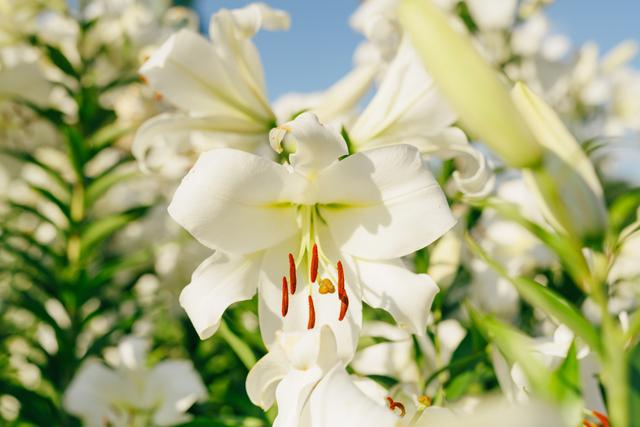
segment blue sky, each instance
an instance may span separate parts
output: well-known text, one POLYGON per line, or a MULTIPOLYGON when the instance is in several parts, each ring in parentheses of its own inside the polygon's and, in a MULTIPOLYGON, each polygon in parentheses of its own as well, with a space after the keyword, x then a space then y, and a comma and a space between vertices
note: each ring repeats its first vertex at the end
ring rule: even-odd
MULTIPOLYGON (((288 32, 272 33, 264 31, 257 36, 255 41, 261 53, 271 99, 288 92, 320 90, 329 86, 350 69, 353 51, 361 39, 348 25, 349 17, 358 5, 358 0, 263 0, 272 6, 287 10, 292 18, 292 26, 288 32)), ((593 39, 605 50, 626 39, 632 38, 640 42, 640 0, 557 0, 555 4, 548 9, 554 30, 567 35, 577 44, 593 39)), ((195 0, 194 3, 206 23, 213 12, 221 7, 232 8, 247 4, 251 0, 195 0)), ((640 58, 636 58, 635 65, 640 69, 640 58)))

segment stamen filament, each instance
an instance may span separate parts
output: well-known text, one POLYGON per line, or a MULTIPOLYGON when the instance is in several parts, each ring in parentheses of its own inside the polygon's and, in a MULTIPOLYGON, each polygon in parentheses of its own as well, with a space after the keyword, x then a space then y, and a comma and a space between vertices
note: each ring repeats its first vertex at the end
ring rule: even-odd
POLYGON ((315 310, 312 296, 310 294, 308 297, 309 311, 309 313, 307 329, 313 329, 315 325, 315 310))
POLYGON ((286 277, 283 276, 282 283, 282 303, 281 308, 282 316, 284 317, 286 316, 288 312, 289 298, 288 290, 287 281, 286 277))
POLYGON ((400 416, 403 417, 406 415, 406 410, 403 404, 399 402, 394 401, 392 397, 389 396, 385 398, 388 402, 390 411, 394 411, 397 407, 400 411, 400 416))

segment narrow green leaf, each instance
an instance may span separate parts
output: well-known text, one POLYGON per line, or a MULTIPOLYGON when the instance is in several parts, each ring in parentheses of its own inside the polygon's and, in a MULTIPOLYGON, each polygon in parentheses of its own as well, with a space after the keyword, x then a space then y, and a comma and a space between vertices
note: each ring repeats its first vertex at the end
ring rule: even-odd
POLYGON ((83 258, 89 256, 91 251, 105 240, 133 221, 141 217, 148 211, 148 207, 144 206, 137 208, 131 209, 125 212, 93 221, 83 231, 80 241, 80 253, 83 258))
POLYGON ((552 290, 530 279, 522 277, 516 278, 509 275, 504 268, 494 260, 467 234, 466 240, 470 249, 496 271, 502 277, 511 282, 518 291, 521 297, 533 306, 541 310, 558 321, 568 327, 590 347, 594 352, 601 352, 601 345, 598 332, 588 320, 583 316, 579 310, 561 296, 552 290))
POLYGON ((629 379, 630 385, 630 399, 629 406, 631 413, 629 417, 630 421, 630 427, 640 427, 640 344, 636 344, 631 350, 629 355, 630 365, 629 379))

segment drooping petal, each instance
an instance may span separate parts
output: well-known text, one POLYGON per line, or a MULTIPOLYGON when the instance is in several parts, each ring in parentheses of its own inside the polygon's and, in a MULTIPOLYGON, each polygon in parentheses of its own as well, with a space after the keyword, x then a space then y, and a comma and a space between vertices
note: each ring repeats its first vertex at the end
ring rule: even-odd
POLYGON ((445 197, 431 173, 424 167, 420 154, 414 147, 407 145, 395 145, 357 153, 331 166, 318 177, 318 202, 325 204, 320 210, 336 243, 343 251, 359 257, 371 259, 389 259, 401 257, 430 244, 454 225, 455 221, 451 214, 445 197))
MULTIPOLYGON (((265 142, 267 131, 263 126, 253 121, 238 117, 212 116, 195 117, 183 114, 169 114, 165 113, 154 117, 143 123, 136 133, 132 149, 132 153, 136 158, 144 172, 156 172, 161 169, 174 168, 175 157, 193 157, 193 162, 200 153, 209 149, 227 147, 251 152, 255 150, 258 144, 265 142), (195 141, 208 141, 206 146, 195 146, 195 141)), ((192 164, 187 161, 188 167, 192 164)))
POLYGON ((288 201, 292 199, 287 193, 288 185, 296 185, 296 174, 290 174, 284 166, 257 156, 236 150, 226 149, 214 149, 202 155, 177 189, 168 210, 172 217, 202 243, 209 247, 231 253, 242 254, 252 253, 286 240, 297 231, 295 208, 288 201))
POLYGON ((140 71, 152 87, 157 90, 171 102, 182 110, 204 114, 230 116, 253 120, 266 126, 273 121, 272 114, 247 86, 246 82, 233 72, 210 43, 197 33, 187 30, 181 30, 169 38, 151 57, 142 67, 140 71))
POLYGON ((246 381, 246 389, 251 402, 265 410, 271 407, 275 400, 275 392, 280 380, 284 378, 290 369, 278 346, 270 351, 255 364, 248 374, 246 381))
POLYGON ((319 383, 311 395, 309 401, 309 412, 310 427, 342 426, 395 427, 400 419, 392 411, 385 407, 385 401, 375 402, 366 396, 354 383, 352 379, 341 365, 338 365, 327 374, 319 383))
POLYGON ((407 141, 412 145, 416 146, 424 155, 436 157, 445 160, 454 158, 456 169, 452 175, 459 190, 469 197, 479 198, 486 197, 495 187, 495 177, 485 156, 468 142, 464 133, 459 128, 451 127, 434 136, 407 141))
POLYGON ((215 333, 219 326, 221 318, 224 312, 231 304, 252 298, 257 289, 257 283, 261 259, 261 255, 237 256, 229 255, 222 252, 216 252, 199 266, 193 274, 191 283, 185 287, 180 295, 180 303, 187 313, 201 339, 206 339, 215 333))
POLYGON ((159 426, 170 426, 187 421, 192 417, 185 412, 195 403, 203 400, 209 395, 201 379, 190 361, 184 360, 171 360, 159 363, 151 371, 146 384, 148 392, 156 398, 151 402, 160 403, 155 410, 153 418, 154 423, 159 426))
POLYGON ((430 277, 424 274, 417 274, 408 270, 400 259, 385 261, 369 261, 361 259, 356 259, 356 266, 363 288, 363 298, 366 303, 376 308, 382 308, 390 312, 399 326, 408 328, 412 332, 418 335, 424 335, 426 331, 427 320, 433 300, 439 289, 430 277))
MULTIPOLYGON (((298 281, 296 293, 289 296, 289 311, 284 319, 281 314, 281 289, 282 277, 288 273, 288 253, 297 253, 300 238, 298 237, 267 251, 262 264, 259 291, 260 300, 259 315, 262 338, 268 348, 272 348, 276 344, 278 330, 286 333, 307 331, 309 312, 308 297, 311 289, 315 312, 315 325, 313 330, 318 330, 327 324, 334 334, 337 344, 337 357, 348 360, 355 350, 362 322, 362 311, 360 286, 349 260, 343 259, 346 280, 345 287, 349 300, 346 316, 342 321, 338 320, 341 305, 337 293, 323 295, 319 293, 317 283, 309 286, 308 272, 310 268, 304 260, 298 267, 298 281)), ((322 249, 329 259, 342 259, 331 246, 330 236, 324 231, 328 238, 321 237, 322 249)), ((295 357, 299 361, 305 358, 295 357)))

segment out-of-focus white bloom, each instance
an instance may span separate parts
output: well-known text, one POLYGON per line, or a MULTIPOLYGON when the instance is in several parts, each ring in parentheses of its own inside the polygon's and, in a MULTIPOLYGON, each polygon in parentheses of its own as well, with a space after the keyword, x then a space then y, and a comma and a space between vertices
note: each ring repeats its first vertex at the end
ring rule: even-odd
POLYGON ((312 113, 304 113, 271 132, 271 144, 277 151, 288 150, 290 164, 282 165, 252 154, 232 149, 216 149, 203 154, 179 187, 169 208, 171 216, 203 244, 218 251, 197 269, 181 296, 181 301, 202 339, 211 336, 216 330, 223 311, 233 302, 252 298, 259 283, 261 333, 268 346, 274 341, 276 330, 297 331, 329 323, 337 336, 341 355, 353 352, 361 324, 361 302, 388 310, 398 322, 418 334, 424 334, 429 308, 438 288, 429 277, 409 272, 399 258, 429 244, 451 227, 454 222, 443 194, 432 175, 424 166, 417 150, 407 145, 384 147, 348 156, 346 143, 340 136, 321 125, 312 113))
POLYGON ((508 29, 514 22, 516 12, 517 0, 465 0, 474 21, 481 29, 488 30, 501 30, 508 29))
POLYGON ((514 404, 496 398, 480 400, 472 411, 459 411, 436 407, 428 408, 423 412, 415 425, 417 427, 536 427, 542 425, 549 427, 566 427, 559 412, 553 408, 538 403, 514 404))
MULTIPOLYGON (((406 402, 405 409, 407 418, 411 418, 420 404, 422 382, 431 374, 449 363, 452 355, 466 334, 465 329, 455 320, 450 319, 439 322, 435 327, 435 338, 438 343, 438 351, 427 337, 415 337, 423 357, 424 365, 419 366, 415 358, 414 340, 409 332, 383 322, 368 322, 363 328, 362 336, 386 340, 366 347, 357 352, 351 365, 355 372, 362 375, 379 375, 396 379, 399 383, 388 392, 395 400, 406 402)), ((435 393, 439 384, 433 382, 427 392, 435 393)))
MULTIPOLYGON (((600 369, 595 355, 585 346, 578 346, 577 356, 580 366, 580 379, 585 408, 606 414, 605 406, 598 379, 600 369)), ((575 337, 571 330, 562 324, 554 332, 552 336, 533 339, 531 343, 531 351, 544 363, 551 369, 557 368, 566 357, 575 337)), ((510 365, 496 349, 492 353, 492 358, 497 377, 504 394, 510 401, 519 402, 524 402, 530 399, 528 394, 529 384, 520 367, 516 364, 510 365)))
POLYGON ((276 123, 275 115, 268 102, 262 67, 257 50, 250 39, 262 27, 272 30, 286 29, 290 23, 287 13, 272 9, 263 4, 256 3, 241 9, 230 10, 222 9, 212 17, 210 28, 212 43, 192 31, 182 30, 169 38, 151 57, 143 66, 140 71, 150 85, 178 109, 177 113, 163 114, 148 121, 138 130, 132 150, 144 171, 159 171, 176 160, 186 166, 191 165, 198 154, 216 147, 230 147, 254 152, 260 144, 264 142, 269 131, 276 123))
MULTIPOLYGON (((474 231, 474 235, 487 253, 501 265, 505 267, 510 276, 515 277, 531 272, 532 269, 549 267, 554 261, 552 254, 537 238, 519 225, 490 210, 485 210, 474 231)), ((481 260, 472 259, 469 266, 473 274, 471 290, 471 297, 477 305, 487 311, 508 319, 513 318, 518 312, 518 293, 510 282, 481 260)), ((496 195, 502 200, 515 204, 526 218, 541 225, 546 224, 536 200, 528 190, 523 180, 516 177, 499 182, 496 195)))
POLYGON ((328 326, 313 331, 297 333, 277 333, 276 340, 269 353, 254 366, 247 377, 247 392, 252 402, 265 409, 271 407, 275 401, 278 405, 278 415, 273 423, 274 427, 304 427, 349 426, 363 423, 368 426, 394 427, 399 419, 386 407, 383 399, 378 402, 373 401, 363 393, 346 371, 344 361, 339 358, 334 335, 328 326))
POLYGON ((433 156, 444 159, 455 158, 458 169, 453 175, 455 181, 462 192, 471 196, 484 196, 492 190, 493 176, 484 156, 469 144, 464 133, 453 125, 456 120, 456 115, 440 95, 432 79, 425 71, 409 42, 405 39, 398 53, 390 65, 376 94, 368 105, 349 130, 350 141, 353 149, 359 151, 381 146, 403 143, 414 145, 427 156, 433 156))
POLYGON ((148 425, 167 426, 187 421, 190 417, 185 413, 194 403, 207 397, 207 392, 190 361, 182 360, 163 361, 151 368, 147 368, 146 363, 148 344, 144 339, 130 337, 123 340, 118 347, 119 364, 114 369, 110 368, 95 360, 88 360, 81 367, 65 392, 64 399, 64 406, 66 410, 82 419, 86 427, 100 427, 106 424, 122 427, 133 425, 148 425))

